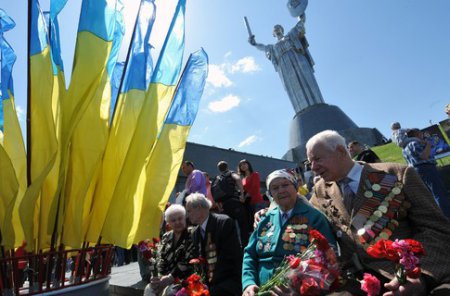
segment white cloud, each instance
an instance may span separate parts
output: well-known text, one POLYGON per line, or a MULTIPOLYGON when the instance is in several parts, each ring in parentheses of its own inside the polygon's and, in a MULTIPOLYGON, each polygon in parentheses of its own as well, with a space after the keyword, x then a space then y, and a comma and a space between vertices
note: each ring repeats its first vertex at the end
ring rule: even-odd
POLYGON ((250 73, 258 71, 262 70, 261 69, 252 56, 247 56, 237 61, 235 64, 231 65, 231 68, 230 72, 232 73, 239 72, 246 73, 250 73))
POLYGON ((226 59, 232 55, 232 53, 233 52, 229 51, 224 55, 225 60, 226 59))
POLYGON ((219 100, 210 102, 208 105, 208 109, 211 111, 217 113, 215 112, 221 113, 226 112, 240 105, 240 98, 237 96, 233 95, 229 95, 219 100))
POLYGON ((212 64, 210 65, 209 66, 209 71, 207 81, 215 87, 228 87, 232 85, 233 84, 231 80, 226 76, 225 71, 224 71, 222 66, 212 64))
POLYGON ((239 143, 238 147, 241 148, 245 146, 248 146, 252 144, 258 140, 258 137, 256 135, 252 135, 248 137, 239 143))
POLYGON ((25 122, 26 120, 25 116, 25 112, 23 108, 19 105, 15 105, 16 109, 17 116, 19 120, 19 122, 25 122))

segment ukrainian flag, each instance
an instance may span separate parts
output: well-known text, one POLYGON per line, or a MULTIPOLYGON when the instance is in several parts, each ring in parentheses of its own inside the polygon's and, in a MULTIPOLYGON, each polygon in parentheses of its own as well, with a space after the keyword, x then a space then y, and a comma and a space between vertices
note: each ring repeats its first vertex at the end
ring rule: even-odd
MULTIPOLYGON (((50 49, 53 73, 53 88, 51 101, 52 103, 52 111, 56 136, 59 146, 60 142, 60 127, 61 123, 60 108, 60 104, 66 94, 64 68, 61 56, 61 50, 59 28, 58 15, 64 7, 67 1, 51 1, 51 8, 50 12, 44 12, 48 26, 50 49)), ((61 149, 58 145, 55 162, 42 185, 41 194, 38 200, 40 204, 39 211, 38 249, 42 249, 50 246, 52 232, 54 227, 56 211, 54 206, 53 206, 57 189, 60 169, 61 149)))
POLYGON ((44 17, 39 5, 39 0, 31 0, 31 23, 29 24, 31 32, 29 37, 30 47, 29 57, 30 61, 30 82, 29 80, 30 95, 28 106, 30 122, 28 131, 30 140, 29 146, 30 172, 31 180, 29 180, 30 184, 19 207, 19 211, 25 234, 25 238, 30 249, 34 247, 38 236, 38 228, 40 208, 41 203, 39 197, 43 184, 54 164, 57 156, 58 145, 53 107, 54 94, 55 81, 47 30, 44 17))
POLYGON ((208 58, 206 52, 202 49, 190 55, 190 57, 180 81, 174 98, 161 132, 147 164, 146 171, 147 181, 141 193, 145 198, 143 201, 138 228, 134 239, 134 243, 144 239, 159 236, 159 227, 164 210, 175 184, 182 161, 189 132, 192 125, 196 117, 199 105, 200 99, 202 95, 208 71, 208 58))
POLYGON ((102 236, 105 241, 113 243, 122 247, 130 247, 135 237, 144 197, 140 192, 147 179, 145 168, 145 164, 148 160, 150 153, 163 124, 174 94, 176 85, 181 68, 184 48, 185 0, 179 0, 164 45, 152 76, 150 87, 143 104, 129 148, 115 189, 102 231, 102 236))
POLYGON ((12 69, 16 59, 15 53, 3 36, 5 32, 15 27, 14 21, 0 8, 0 61, 1 65, 0 88, 0 167, 0 218, 1 224, 2 244, 8 249, 14 248, 22 243, 24 237, 22 227, 18 213, 18 203, 22 198, 27 186, 26 173, 26 156, 22 133, 17 116, 14 100, 12 69))
POLYGON ((84 239, 83 229, 86 224, 99 171, 108 138, 111 94, 111 79, 117 60, 124 32, 124 25, 122 12, 123 6, 121 1, 84 0, 82 9, 78 37, 77 50, 78 68, 73 72, 79 75, 72 82, 68 92, 73 96, 68 99, 79 101, 86 100, 87 106, 74 128, 70 141, 70 149, 65 186, 63 191, 64 199, 61 203, 65 206, 60 208, 61 219, 58 219, 58 233, 63 229, 64 233, 62 238, 65 245, 73 247, 80 247, 84 239), (106 25, 107 31, 102 33, 98 24, 106 25), (92 77, 86 72, 92 72, 92 67, 98 76, 92 77))
MULTIPOLYGON (((131 49, 123 77, 122 88, 119 92, 120 84, 120 80, 115 87, 120 94, 115 105, 114 116, 110 133, 104 156, 98 183, 96 187, 92 210, 90 216, 90 226, 87 235, 87 241, 94 242, 98 240, 114 190, 128 150, 145 97, 149 87, 153 65, 150 51, 151 47, 149 40, 155 17, 155 5, 153 0, 142 0, 140 6, 139 11, 131 42, 131 49)), ((121 72, 116 67, 115 71, 121 72)))

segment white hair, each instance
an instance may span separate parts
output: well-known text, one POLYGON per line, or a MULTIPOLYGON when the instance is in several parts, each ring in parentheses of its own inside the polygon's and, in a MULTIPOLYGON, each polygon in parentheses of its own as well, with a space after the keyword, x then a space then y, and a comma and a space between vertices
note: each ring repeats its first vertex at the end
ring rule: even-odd
POLYGON ((309 151, 316 145, 318 144, 322 144, 331 150, 336 150, 337 147, 340 146, 346 147, 346 143, 345 138, 335 131, 331 130, 326 130, 317 134, 310 138, 306 144, 306 150, 309 151))
POLYGON ((199 208, 210 209, 212 204, 211 201, 206 198, 204 194, 200 193, 196 192, 198 193, 193 193, 187 196, 186 199, 186 207, 189 203, 193 208, 199 208))
POLYGON ((186 212, 185 208, 181 205, 177 204, 172 204, 174 205, 169 206, 164 213, 164 218, 167 223, 169 219, 169 218, 175 214, 181 213, 184 216, 186 216, 186 212))

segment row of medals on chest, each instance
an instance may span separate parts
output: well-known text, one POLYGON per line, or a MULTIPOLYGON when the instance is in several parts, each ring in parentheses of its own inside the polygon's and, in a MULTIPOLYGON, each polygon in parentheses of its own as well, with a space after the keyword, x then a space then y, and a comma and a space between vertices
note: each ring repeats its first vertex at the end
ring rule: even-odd
MULTIPOLYGON (((377 183, 372 184, 369 180, 365 180, 365 190, 364 195, 367 199, 361 208, 355 216, 351 224, 356 230, 361 244, 366 248, 372 243, 376 242, 381 239, 389 239, 393 232, 399 225, 398 219, 405 217, 407 212, 411 205, 405 198, 402 192, 402 188, 403 184, 399 182, 395 179, 394 183, 383 187, 377 183)), ((394 178, 390 175, 383 179, 394 178)))
MULTIPOLYGON (((289 251, 294 250, 298 252, 301 250, 301 246, 307 244, 308 240, 308 232, 307 217, 294 217, 288 220, 292 223, 287 225, 284 232, 282 236, 283 245, 283 249, 289 251), (296 221, 292 221, 293 218, 296 221)), ((262 228, 260 235, 262 237, 267 236, 268 240, 264 245, 260 239, 258 247, 261 251, 262 248, 266 252, 270 250, 272 244, 271 241, 274 234, 275 227, 272 222, 268 222, 265 227, 262 228)))

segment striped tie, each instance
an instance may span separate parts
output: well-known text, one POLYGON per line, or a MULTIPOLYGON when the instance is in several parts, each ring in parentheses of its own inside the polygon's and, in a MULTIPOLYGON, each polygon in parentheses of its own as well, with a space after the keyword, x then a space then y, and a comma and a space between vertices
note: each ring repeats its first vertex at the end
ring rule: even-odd
POLYGON ((353 181, 351 178, 346 177, 340 181, 339 182, 344 201, 344 204, 346 208, 349 213, 352 211, 353 207, 353 200, 355 196, 355 194, 351 188, 349 184, 353 181))

